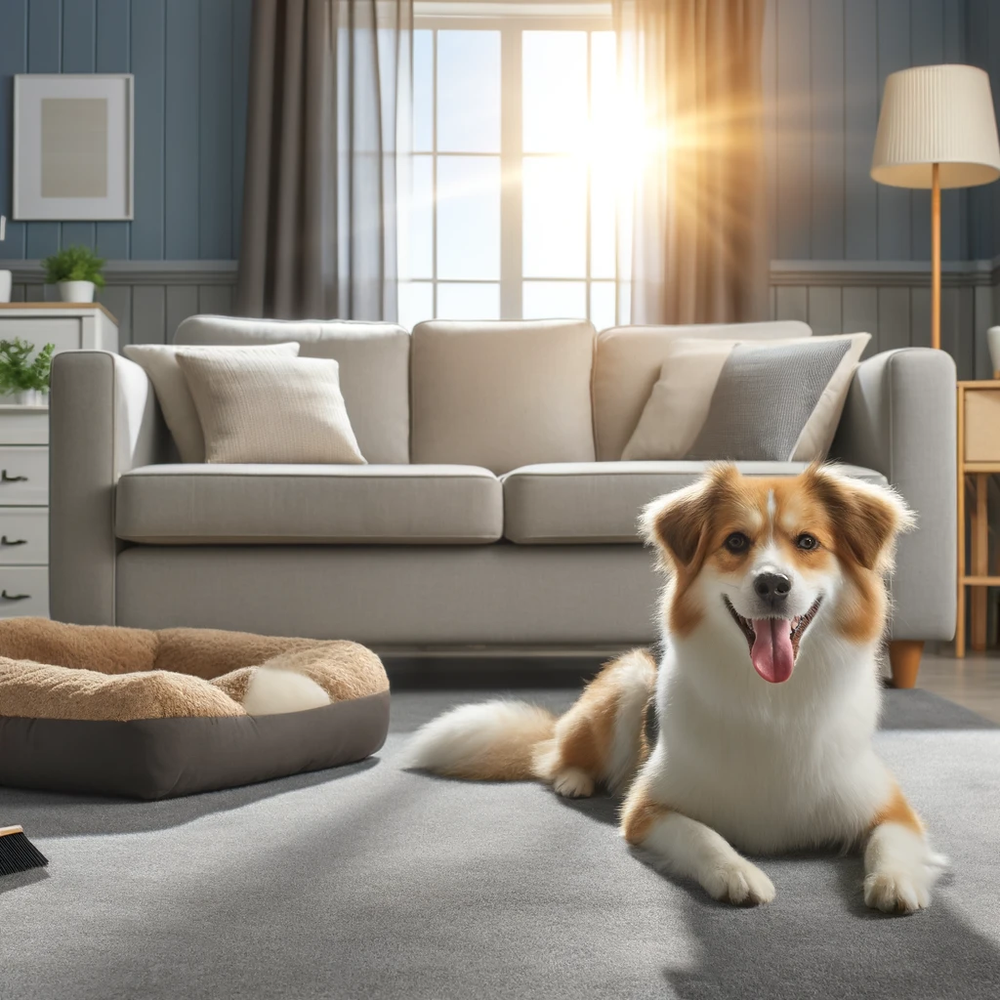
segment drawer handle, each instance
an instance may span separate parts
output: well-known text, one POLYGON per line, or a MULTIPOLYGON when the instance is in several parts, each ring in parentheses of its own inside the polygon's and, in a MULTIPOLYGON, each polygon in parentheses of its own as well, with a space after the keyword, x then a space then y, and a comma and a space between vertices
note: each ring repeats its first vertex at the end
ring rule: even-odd
POLYGON ((31 595, 27 594, 10 594, 4 589, 0 593, 0 597, 5 600, 12 601, 18 601, 31 598, 31 595))
POLYGON ((24 476, 13 476, 15 477, 8 476, 7 470, 3 469, 0 475, 0 482, 7 483, 25 482, 28 481, 28 477, 24 476))
POLYGON ((16 540, 9 540, 7 536, 3 535, 0 539, 0 546, 19 546, 27 543, 28 540, 24 539, 16 540))

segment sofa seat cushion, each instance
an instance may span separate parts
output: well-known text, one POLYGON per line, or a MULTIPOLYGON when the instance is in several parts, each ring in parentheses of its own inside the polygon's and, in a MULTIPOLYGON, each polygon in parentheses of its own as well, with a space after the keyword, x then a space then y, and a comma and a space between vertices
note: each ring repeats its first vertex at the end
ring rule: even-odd
MULTIPOLYGON (((687 486, 696 481, 711 463, 698 461, 635 461, 616 462, 544 464, 518 468, 502 477, 504 497, 504 536, 510 541, 521 544, 642 543, 636 527, 641 509, 654 498, 687 486)), ((745 475, 771 476, 795 475, 806 468, 806 463, 749 461, 735 463, 745 475)), ((857 466, 843 465, 845 474, 870 482, 884 485, 888 482, 880 473, 857 466)))
POLYGON ((453 465, 200 465, 176 464, 140 467, 121 476, 116 492, 116 533, 120 539, 149 544, 287 544, 291 543, 396 544, 474 544, 494 542, 502 535, 502 490, 499 480, 485 468, 453 465))

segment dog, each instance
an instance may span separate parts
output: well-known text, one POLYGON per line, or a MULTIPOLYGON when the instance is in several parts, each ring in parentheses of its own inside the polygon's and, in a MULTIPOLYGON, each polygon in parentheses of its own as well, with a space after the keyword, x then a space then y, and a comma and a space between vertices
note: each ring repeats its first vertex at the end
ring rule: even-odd
POLYGON ((620 814, 620 831, 629 844, 665 872, 698 882, 713 898, 739 905, 764 904, 776 895, 766 873, 736 850, 761 855, 820 847, 864 847, 864 902, 886 912, 910 913, 926 906, 945 859, 931 851, 922 822, 872 747, 882 699, 878 664, 890 610, 885 578, 892 567, 896 537, 914 524, 914 517, 894 491, 847 478, 833 466, 813 466, 791 478, 748 478, 730 464, 719 464, 694 485, 653 501, 642 513, 640 527, 668 580, 661 599, 662 656, 658 664, 648 650, 634 650, 607 664, 560 719, 530 704, 500 701, 456 707, 420 729, 410 745, 410 765, 446 776, 478 780, 542 780, 562 796, 590 796, 598 786, 625 795, 620 814), (646 738, 648 713, 656 705, 656 740, 646 738))

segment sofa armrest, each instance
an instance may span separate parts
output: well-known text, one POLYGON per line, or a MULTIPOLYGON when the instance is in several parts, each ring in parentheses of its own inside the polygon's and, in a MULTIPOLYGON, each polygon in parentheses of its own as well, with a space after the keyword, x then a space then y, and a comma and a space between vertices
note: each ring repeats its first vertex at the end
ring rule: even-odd
POLYGON ((893 597, 892 639, 949 640, 955 633, 957 587, 957 488, 956 369, 952 357, 944 351, 919 348, 907 348, 879 354, 861 363, 855 373, 830 457, 880 471, 917 514, 917 528, 900 540, 891 588, 893 597))
POLYGON ((50 615, 58 620, 82 624, 115 624, 115 565, 119 547, 114 530, 115 487, 120 475, 131 468, 156 462, 163 452, 164 435, 154 390, 144 370, 132 361, 105 351, 75 351, 56 354, 52 367, 50 413, 50 615))

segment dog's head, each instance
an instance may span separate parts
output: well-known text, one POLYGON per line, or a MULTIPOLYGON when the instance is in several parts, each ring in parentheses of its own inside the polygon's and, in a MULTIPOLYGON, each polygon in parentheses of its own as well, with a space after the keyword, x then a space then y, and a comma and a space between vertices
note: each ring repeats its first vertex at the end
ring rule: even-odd
POLYGON ((845 477, 833 467, 813 466, 798 476, 781 478, 744 478, 732 464, 716 465, 696 484, 650 503, 640 520, 646 538, 657 545, 672 579, 665 596, 664 612, 670 634, 683 638, 705 625, 726 630, 749 651, 749 662, 763 679, 776 684, 790 678, 801 648, 815 633, 829 629, 855 644, 879 640, 885 628, 887 605, 883 576, 891 567, 896 536, 913 524, 913 516, 895 492, 845 477))

